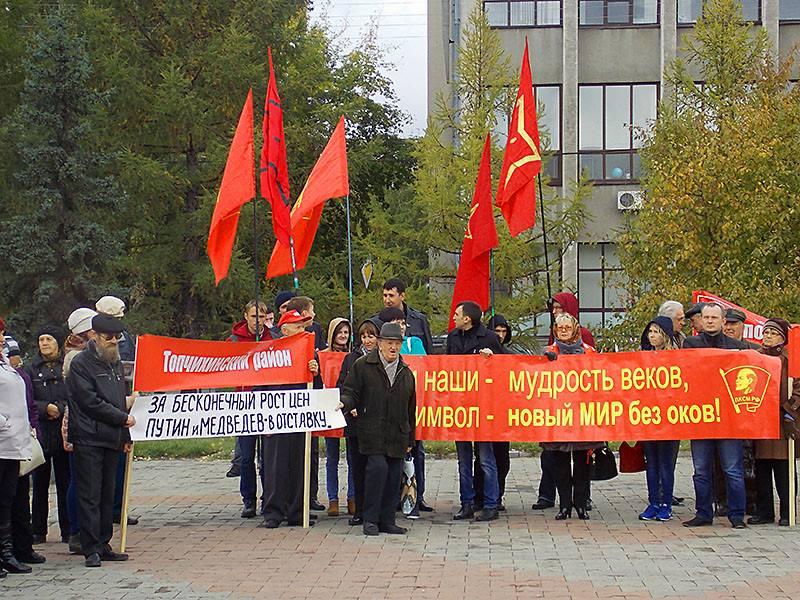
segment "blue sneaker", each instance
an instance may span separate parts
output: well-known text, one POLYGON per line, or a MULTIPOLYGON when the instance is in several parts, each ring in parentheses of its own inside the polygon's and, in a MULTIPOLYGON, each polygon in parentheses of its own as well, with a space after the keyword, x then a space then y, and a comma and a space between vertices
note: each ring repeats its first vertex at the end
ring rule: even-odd
POLYGON ((657 515, 659 511, 659 507, 653 504, 649 504, 645 511, 640 514, 638 519, 648 521, 655 520, 657 515))
POLYGON ((665 504, 658 507, 658 511, 655 517, 656 521, 668 521, 672 519, 672 513, 671 506, 665 504))

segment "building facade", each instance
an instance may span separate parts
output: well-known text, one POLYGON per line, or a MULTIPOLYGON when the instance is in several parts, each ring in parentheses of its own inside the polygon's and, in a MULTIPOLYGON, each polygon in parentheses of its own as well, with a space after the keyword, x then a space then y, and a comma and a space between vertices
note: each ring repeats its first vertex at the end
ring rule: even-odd
MULTIPOLYGON (((491 26, 499 33, 503 46, 515 65, 519 65, 527 36, 535 90, 539 104, 544 104, 545 114, 539 126, 549 129, 553 156, 549 175, 558 192, 569 189, 583 171, 593 183, 593 193, 587 204, 590 218, 581 234, 562 259, 561 270, 566 287, 578 293, 581 307, 581 323, 593 328, 611 324, 626 304, 613 282, 618 268, 615 239, 627 219, 634 218, 640 195, 637 127, 644 127, 655 118, 657 103, 663 94, 668 94, 663 78, 664 68, 681 55, 682 37, 692 35, 693 25, 702 12, 703 0, 428 0, 428 106, 440 92, 447 93, 458 55, 458 44, 462 28, 476 4, 481 4, 491 26)), ((773 41, 776 57, 786 56, 800 40, 800 0, 741 0, 744 17, 756 27, 764 27, 773 41)))

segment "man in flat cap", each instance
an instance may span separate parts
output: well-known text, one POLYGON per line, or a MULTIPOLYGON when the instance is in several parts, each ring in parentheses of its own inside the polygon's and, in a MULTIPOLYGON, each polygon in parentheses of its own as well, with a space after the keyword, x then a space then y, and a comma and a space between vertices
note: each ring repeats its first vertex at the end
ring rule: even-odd
POLYGON ((134 417, 128 414, 126 402, 126 389, 118 346, 124 327, 120 319, 104 314, 98 314, 92 318, 93 337, 72 361, 67 379, 70 394, 68 402, 69 414, 69 438, 74 447, 74 456, 81 544, 86 567, 100 567, 102 561, 127 561, 128 555, 114 552, 109 544, 113 531, 113 512, 116 471, 120 450, 130 451, 131 445, 129 430, 135 423, 134 417))
POLYGON ((732 308, 728 308, 725 315, 725 321, 723 325, 723 333, 727 336, 736 340, 741 341, 751 349, 758 350, 761 346, 754 342, 744 339, 745 322, 746 316, 742 310, 732 308))
POLYGON ((407 530, 396 525, 395 512, 400 496, 403 458, 415 443, 416 409, 415 382, 414 376, 400 355, 403 339, 403 333, 398 323, 386 323, 381 327, 377 348, 355 361, 344 383, 341 400, 346 413, 356 409, 358 417, 356 421, 360 453, 366 456, 365 488, 363 518, 363 531, 365 535, 377 535, 381 532, 391 534, 405 534, 407 530))
POLYGON ((689 319, 691 327, 693 328, 697 335, 701 334, 703 331, 702 311, 706 304, 707 303, 699 302, 690 307, 685 313, 685 318, 689 319))

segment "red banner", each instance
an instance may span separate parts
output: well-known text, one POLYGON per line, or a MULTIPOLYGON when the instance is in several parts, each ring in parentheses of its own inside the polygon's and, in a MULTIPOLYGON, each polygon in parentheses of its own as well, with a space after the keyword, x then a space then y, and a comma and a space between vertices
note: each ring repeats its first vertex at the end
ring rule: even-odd
POLYGON ((724 309, 732 308, 742 311, 745 315, 743 338, 760 344, 763 339, 763 326, 766 321, 766 318, 722 298, 703 290, 695 290, 693 293, 693 303, 703 302, 708 303, 715 303, 721 305, 724 309))
MULTIPOLYGON (((701 350, 690 349, 678 351, 593 354, 561 357, 552 363, 543 357, 519 355, 403 356, 417 378, 417 438, 425 440, 524 441, 666 440, 735 438, 740 439, 769 439, 779 437, 778 411, 780 360, 752 351, 701 350)), ((323 373, 328 367, 326 361, 341 363, 342 353, 321 353, 323 373)))
POLYGON ((221 342, 142 335, 138 337, 133 387, 136 391, 147 392, 196 389, 211 389, 296 383, 306 383, 312 380, 307 363, 313 358, 314 346, 314 336, 308 332, 296 336, 261 342, 221 342))
MULTIPOLYGON (((335 388, 338 379, 343 361, 347 354, 343 352, 332 352, 324 351, 319 353, 320 372, 325 388, 335 388)), ((344 437, 344 428, 340 429, 320 431, 314 434, 320 437, 344 437)))

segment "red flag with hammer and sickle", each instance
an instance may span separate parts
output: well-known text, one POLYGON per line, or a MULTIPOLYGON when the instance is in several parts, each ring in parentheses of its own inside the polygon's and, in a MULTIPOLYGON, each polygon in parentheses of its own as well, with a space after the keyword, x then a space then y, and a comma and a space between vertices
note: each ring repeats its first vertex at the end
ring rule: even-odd
POLYGON ((512 237, 532 227, 535 223, 536 195, 535 184, 542 165, 540 150, 540 140, 528 53, 527 37, 522 63, 519 88, 510 123, 506 148, 495 202, 500 209, 507 223, 512 237))

